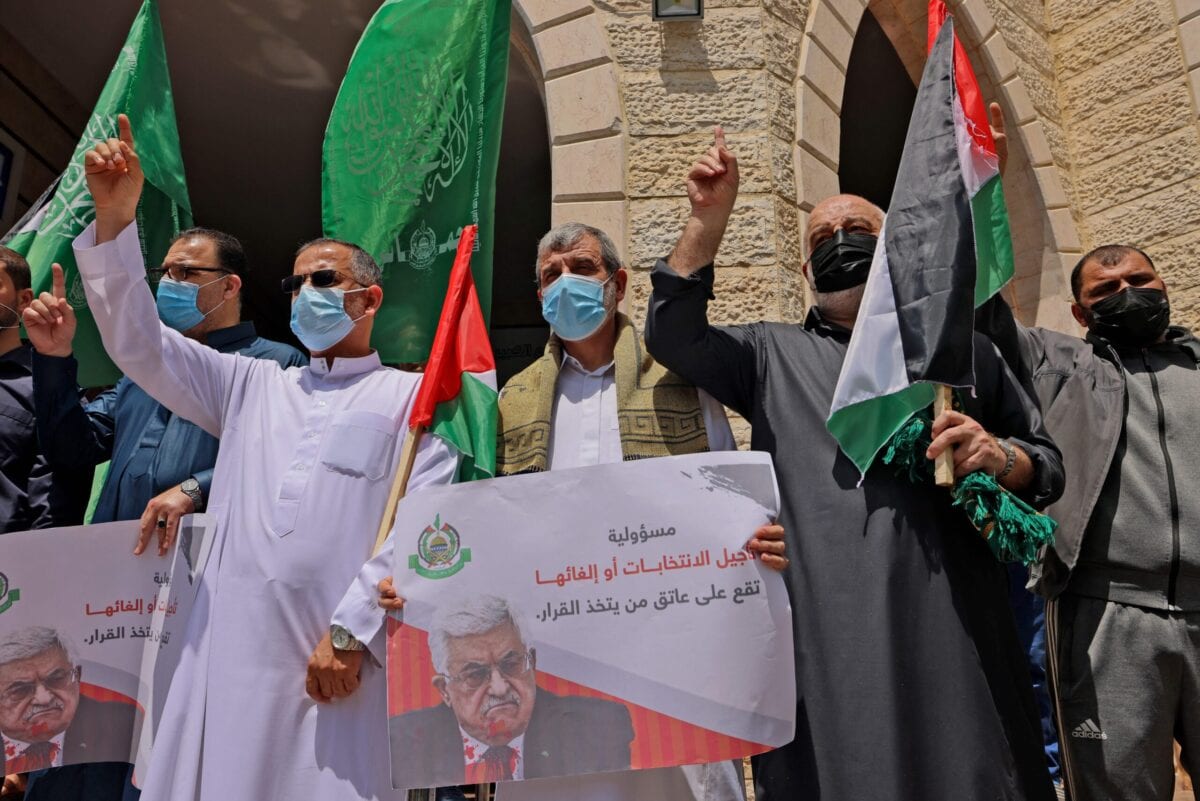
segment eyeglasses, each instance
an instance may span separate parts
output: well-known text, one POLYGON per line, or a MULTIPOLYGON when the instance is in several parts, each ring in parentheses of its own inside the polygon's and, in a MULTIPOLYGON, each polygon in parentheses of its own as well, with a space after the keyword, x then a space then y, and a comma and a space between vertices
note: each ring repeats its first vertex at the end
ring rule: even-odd
POLYGON ((361 286, 366 286, 352 277, 333 269, 320 269, 307 274, 291 275, 281 280, 281 288, 284 293, 293 294, 298 293, 304 284, 308 281, 316 288, 325 288, 330 287, 343 280, 349 280, 361 286))
POLYGON ((171 265, 148 269, 148 274, 156 280, 160 280, 165 276, 177 281, 185 281, 194 276, 199 276, 206 273, 220 273, 231 275, 232 271, 222 267, 207 267, 184 265, 171 265))
POLYGON ((39 685, 52 692, 65 690, 77 682, 80 676, 80 667, 60 668, 52 672, 44 678, 33 681, 21 681, 10 684, 0 695, 0 705, 11 708, 19 705, 31 699, 35 694, 39 685))
POLYGON ((468 664, 462 671, 452 676, 441 676, 449 681, 460 684, 469 691, 477 690, 485 684, 490 681, 493 671, 498 670, 502 677, 509 679, 520 677, 531 669, 533 662, 533 650, 520 653, 510 652, 497 663, 491 664, 468 664))

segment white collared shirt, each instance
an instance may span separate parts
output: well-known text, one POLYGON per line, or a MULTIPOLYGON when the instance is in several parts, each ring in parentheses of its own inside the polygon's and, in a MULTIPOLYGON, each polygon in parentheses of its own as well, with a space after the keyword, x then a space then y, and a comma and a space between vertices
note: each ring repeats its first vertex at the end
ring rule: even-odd
MULTIPOLYGON (((586 370, 579 361, 565 352, 558 377, 551 430, 549 469, 557 469, 615 463, 623 459, 618 417, 614 361, 592 371, 586 370)), ((702 390, 697 390, 707 432, 710 451, 736 450, 736 446, 723 406, 702 390)))

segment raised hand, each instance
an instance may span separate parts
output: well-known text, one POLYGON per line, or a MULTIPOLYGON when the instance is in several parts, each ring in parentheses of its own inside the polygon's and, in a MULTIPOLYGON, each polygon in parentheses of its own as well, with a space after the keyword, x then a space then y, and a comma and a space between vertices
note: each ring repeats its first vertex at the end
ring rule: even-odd
POLYGON ((1008 144, 1006 132, 1004 115, 1000 104, 996 102, 989 103, 990 128, 997 152, 999 164, 999 170, 1002 178, 1006 168, 1008 155, 1008 144))
POLYGON ((84 154, 83 159, 87 183, 96 208, 97 244, 111 239, 135 219, 137 206, 144 182, 144 175, 134 147, 133 133, 127 116, 122 114, 118 116, 119 136, 96 144, 84 154))
POLYGON ((66 357, 72 354, 72 344, 76 329, 76 317, 73 309, 66 299, 64 271, 56 262, 52 267, 52 292, 44 292, 27 307, 23 314, 23 319, 29 340, 38 353, 49 356, 66 357))
POLYGON ((714 127, 714 144, 693 165, 687 176, 686 186, 693 217, 704 217, 717 214, 727 217, 732 209, 738 191, 739 177, 737 157, 727 148, 723 129, 720 125, 714 127))

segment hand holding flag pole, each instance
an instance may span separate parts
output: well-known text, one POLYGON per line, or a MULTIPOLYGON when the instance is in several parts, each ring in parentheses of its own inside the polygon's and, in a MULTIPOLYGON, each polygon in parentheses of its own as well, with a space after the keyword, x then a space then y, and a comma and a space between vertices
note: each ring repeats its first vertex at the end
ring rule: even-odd
POLYGON ((477 225, 468 225, 462 230, 435 338, 416 399, 413 406, 396 476, 393 482, 371 554, 376 555, 382 547, 394 523, 398 503, 405 496, 421 440, 433 420, 438 403, 458 395, 461 388, 461 362, 452 351, 458 347, 459 329, 457 323, 469 298, 466 289, 470 284, 470 262, 477 234, 477 225))

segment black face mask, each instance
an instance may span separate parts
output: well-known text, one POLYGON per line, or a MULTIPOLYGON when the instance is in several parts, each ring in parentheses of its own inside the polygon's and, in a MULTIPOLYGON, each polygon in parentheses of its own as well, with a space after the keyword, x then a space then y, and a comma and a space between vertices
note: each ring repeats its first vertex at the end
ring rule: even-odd
POLYGON ((825 293, 840 291, 864 284, 867 279, 878 239, 875 235, 851 233, 840 230, 814 250, 810 260, 814 287, 818 292, 825 293))
POLYGON ((1090 332, 1114 344, 1139 347, 1155 343, 1166 330, 1170 321, 1170 306, 1165 293, 1157 289, 1137 287, 1130 287, 1094 303, 1087 311, 1090 332))

